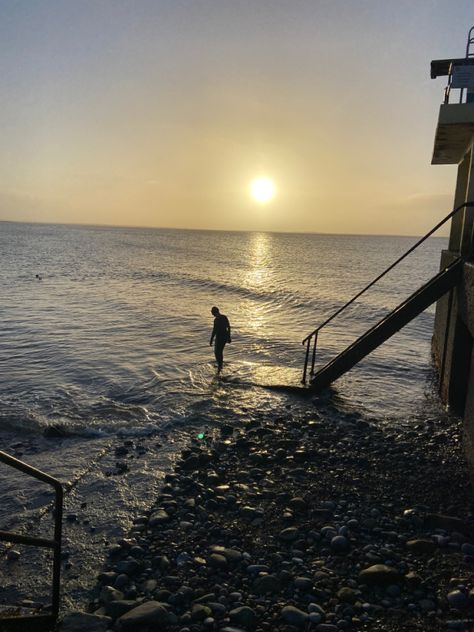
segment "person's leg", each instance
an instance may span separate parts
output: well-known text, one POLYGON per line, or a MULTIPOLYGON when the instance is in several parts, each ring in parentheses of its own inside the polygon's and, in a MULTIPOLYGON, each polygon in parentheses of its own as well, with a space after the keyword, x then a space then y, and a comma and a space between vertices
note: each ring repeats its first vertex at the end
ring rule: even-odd
POLYGON ((219 371, 221 368, 222 370, 223 362, 223 352, 225 344, 225 342, 218 341, 216 340, 214 351, 215 351, 215 355, 219 371))

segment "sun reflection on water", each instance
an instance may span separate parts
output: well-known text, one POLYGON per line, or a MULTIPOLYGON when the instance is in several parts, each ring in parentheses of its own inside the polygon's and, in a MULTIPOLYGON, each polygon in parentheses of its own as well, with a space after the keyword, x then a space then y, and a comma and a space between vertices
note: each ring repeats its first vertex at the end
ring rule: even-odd
MULTIPOLYGON (((270 238, 268 234, 262 233, 253 233, 251 236, 251 241, 249 245, 249 251, 248 266, 243 281, 244 286, 251 290, 259 290, 266 291, 268 282, 270 277, 270 258, 269 254, 270 248, 270 238)), ((247 322, 253 331, 263 333, 268 320, 268 306, 263 302, 249 301, 244 311, 247 312, 247 322)), ((254 342, 253 347, 253 351, 257 353, 261 352, 264 346, 258 338, 254 342)))
POLYGON ((246 287, 251 288, 260 287, 264 285, 269 277, 269 252, 270 248, 269 239, 269 235, 262 233, 254 233, 249 248, 250 253, 249 266, 244 282, 246 287))

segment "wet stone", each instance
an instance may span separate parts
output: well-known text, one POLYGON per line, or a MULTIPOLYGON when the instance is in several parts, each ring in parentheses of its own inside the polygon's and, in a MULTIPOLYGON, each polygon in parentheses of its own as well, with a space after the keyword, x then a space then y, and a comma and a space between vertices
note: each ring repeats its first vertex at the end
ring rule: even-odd
POLYGON ((308 614, 297 608, 293 606, 285 606, 281 612, 281 616, 284 621, 289 624, 298 628, 304 627, 308 620, 308 614))
POLYGON ((211 547, 211 551, 216 554, 223 556, 226 560, 233 563, 237 563, 241 561, 244 555, 239 551, 235 549, 218 546, 211 547))
POLYGON ((152 527, 158 526, 170 520, 170 516, 163 510, 159 510, 157 511, 151 515, 149 522, 149 526, 152 527))
POLYGON ((236 608, 230 611, 229 614, 231 622, 243 626, 244 628, 253 627, 256 625, 257 620, 257 616, 254 610, 247 606, 241 606, 243 607, 236 608))
POLYGON ((142 568, 142 564, 134 559, 129 559, 122 561, 118 562, 116 566, 117 571, 121 574, 125 574, 129 576, 133 575, 139 572, 142 568))
POLYGON ((110 586, 104 586, 101 591, 100 596, 101 601, 106 604, 111 601, 123 600, 124 596, 122 592, 110 586))
POLYGON ((288 506, 294 513, 304 513, 307 509, 307 504, 305 500, 303 498, 299 497, 294 497, 289 501, 288 506))
POLYGON ((83 632, 87 629, 87 632, 106 632, 110 627, 112 620, 110 617, 79 612, 73 612, 67 615, 66 615, 61 624, 61 632, 83 632))
POLYGON ((147 601, 130 610, 119 618, 118 621, 122 628, 128 630, 134 630, 139 626, 144 624, 151 625, 164 626, 175 622, 176 618, 167 609, 166 604, 154 601, 147 601))
POLYGON ((191 617, 193 621, 204 621, 204 619, 211 616, 212 612, 211 608, 206 605, 202 604, 193 604, 191 611, 191 617))
POLYGON ((348 552, 350 548, 350 543, 343 535, 339 535, 332 538, 330 543, 331 549, 334 553, 342 555, 348 552))
POLYGON ((289 527, 287 528, 282 530, 279 534, 279 538, 284 541, 289 542, 293 541, 298 537, 299 533, 298 529, 295 527, 289 527))
POLYGON ((307 592, 311 590, 313 587, 313 582, 310 578, 304 577, 297 577, 294 581, 294 587, 299 590, 307 592))
POLYGON ((207 593, 203 595, 202 595, 194 600, 194 603, 198 604, 202 603, 206 603, 214 601, 216 599, 216 595, 213 593, 207 593))
POLYGON ((337 596, 341 602, 353 604, 357 599, 357 592, 349 587, 343 587, 338 591, 337 596))
POLYGON ((113 618, 114 620, 120 617, 130 610, 136 606, 136 600, 117 600, 109 602, 106 606, 106 614, 113 618))
POLYGON ((400 573, 393 568, 383 564, 375 564, 363 570, 359 573, 359 578, 361 582, 369 584, 391 584, 395 583, 401 579, 400 573))
POLYGON ((99 581, 105 585, 113 585, 118 575, 115 571, 110 571, 106 572, 100 573, 98 577, 99 581))
POLYGON ((209 565, 215 568, 223 568, 227 567, 227 558, 222 555, 216 553, 212 553, 209 558, 209 565))
POLYGON ((419 554, 430 554, 438 547, 434 541, 426 539, 414 539, 406 542, 406 546, 409 551, 419 554))

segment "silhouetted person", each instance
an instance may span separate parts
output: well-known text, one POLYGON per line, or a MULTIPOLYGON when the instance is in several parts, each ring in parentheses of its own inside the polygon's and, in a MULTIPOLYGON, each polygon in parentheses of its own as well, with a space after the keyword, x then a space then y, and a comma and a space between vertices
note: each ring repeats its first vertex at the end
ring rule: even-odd
POLYGON ((37 274, 36 273, 35 278, 39 281, 43 280, 42 279, 41 275, 37 274))
POLYGON ((229 320, 225 315, 221 314, 218 308, 215 306, 211 308, 211 312, 214 317, 214 324, 210 341, 210 345, 211 347, 214 341, 214 351, 219 372, 222 369, 223 361, 223 351, 226 343, 231 341, 231 330, 229 320))

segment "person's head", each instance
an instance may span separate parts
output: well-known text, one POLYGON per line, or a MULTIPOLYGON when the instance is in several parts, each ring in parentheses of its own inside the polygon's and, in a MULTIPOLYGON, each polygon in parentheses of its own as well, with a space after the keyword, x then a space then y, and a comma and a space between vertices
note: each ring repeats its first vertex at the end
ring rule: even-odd
POLYGON ((217 316, 219 314, 219 310, 218 307, 214 306, 213 306, 211 310, 211 312, 213 316, 217 316))

